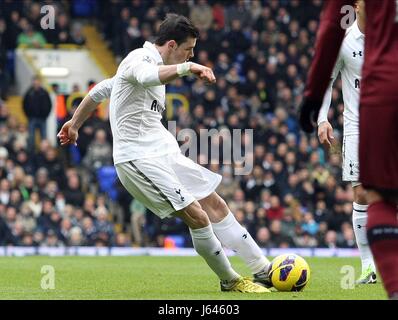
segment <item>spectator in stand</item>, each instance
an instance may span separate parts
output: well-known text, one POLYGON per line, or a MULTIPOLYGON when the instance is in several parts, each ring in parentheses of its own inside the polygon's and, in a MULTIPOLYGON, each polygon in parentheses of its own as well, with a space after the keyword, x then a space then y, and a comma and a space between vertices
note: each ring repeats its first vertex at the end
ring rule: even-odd
POLYGON ((316 239, 309 233, 306 231, 305 230, 302 234, 297 236, 295 240, 295 245, 299 247, 310 248, 317 247, 318 244, 316 239))
POLYGON ((226 10, 225 16, 226 20, 226 27, 232 28, 233 20, 239 20, 240 24, 243 28, 248 28, 251 24, 251 14, 249 10, 247 8, 244 0, 235 0, 226 10))
POLYGON ((270 233, 267 227, 263 226, 258 229, 256 235, 256 241, 261 248, 271 248, 272 245, 270 233))
POLYGON ((278 248, 279 247, 286 247, 286 243, 290 247, 294 245, 293 241, 290 236, 282 233, 282 225, 280 220, 272 220, 269 227, 271 235, 271 239, 272 247, 278 248))
POLYGON ((28 119, 29 130, 29 134, 28 149, 33 153, 35 149, 35 135, 37 127, 40 131, 40 140, 46 139, 47 136, 46 121, 51 111, 52 105, 49 94, 48 94, 47 90, 42 87, 40 78, 37 76, 35 76, 32 81, 32 85, 24 95, 23 104, 23 109, 25 114, 28 119))
POLYGON ((53 230, 49 230, 47 234, 46 241, 45 239, 44 245, 48 247, 62 247, 64 246, 63 242, 59 240, 57 234, 53 230))
POLYGON ((328 230, 326 234, 323 243, 320 244, 320 247, 328 248, 332 248, 333 249, 337 247, 337 235, 336 231, 332 230, 328 230))
POLYGON ((267 217, 270 221, 275 220, 282 220, 284 216, 284 208, 281 206, 279 197, 275 195, 272 195, 270 199, 270 208, 266 210, 266 213, 267 217))
POLYGON ((132 245, 129 235, 125 233, 119 233, 116 235, 116 239, 114 243, 114 246, 119 247, 131 247, 132 245))
POLYGON ((86 41, 86 39, 83 33, 83 26, 79 23, 74 23, 72 26, 70 36, 71 43, 81 46, 85 45, 86 41))
POLYGON ((97 240, 98 231, 91 217, 85 217, 84 219, 83 217, 82 225, 83 235, 85 240, 85 244, 89 246, 94 246, 95 242, 96 238, 97 240))
POLYGON ((129 23, 123 34, 123 46, 125 50, 124 55, 126 55, 133 50, 134 50, 142 46, 145 41, 145 39, 143 38, 140 26, 140 22, 138 18, 134 17, 129 18, 129 23))
POLYGON ((194 25, 198 26, 199 29, 204 30, 208 30, 211 26, 213 22, 213 14, 212 9, 207 2, 207 0, 198 0, 197 3, 192 6, 190 10, 190 19, 194 25))
POLYGON ((92 175, 98 169, 104 166, 112 165, 113 162, 112 157, 112 149, 111 145, 107 141, 107 135, 106 131, 102 129, 98 129, 95 133, 94 140, 89 144, 87 152, 83 160, 83 164, 85 165, 88 170, 92 172, 92 175))
POLYGON ((55 33, 55 37, 53 40, 55 45, 69 43, 73 42, 72 41, 70 31, 69 19, 67 15, 65 13, 61 13, 57 16, 56 23, 55 33))
POLYGON ((109 221, 108 217, 109 213, 105 207, 98 207, 96 210, 95 215, 96 219, 95 224, 96 228, 101 235, 102 233, 103 240, 108 244, 110 244, 113 240, 114 235, 112 223, 109 221))
POLYGON ((232 200, 234 193, 239 187, 239 183, 233 177, 233 168, 230 166, 224 165, 222 169, 222 176, 223 178, 217 190, 221 197, 227 201, 228 201, 232 200))
POLYGON ((301 227, 303 231, 308 233, 310 236, 314 236, 318 231, 319 230, 319 226, 313 218, 313 214, 309 212, 308 212, 304 214, 303 222, 301 226, 301 227))
POLYGON ((84 240, 82 231, 80 227, 76 226, 70 230, 70 235, 67 241, 68 246, 80 246, 87 242, 84 240))
POLYGON ((79 177, 75 174, 71 174, 67 179, 67 187, 65 191, 64 192, 65 198, 65 202, 68 204, 72 204, 73 206, 82 207, 84 203, 84 199, 85 197, 81 190, 80 181, 79 177))
POLYGON ((24 31, 18 35, 17 40, 17 45, 20 46, 34 48, 40 48, 44 46, 47 42, 42 33, 38 32, 34 30, 32 25, 24 18, 22 18, 20 22, 20 28, 24 31))
POLYGON ((29 22, 32 26, 34 30, 41 30, 41 27, 40 22, 42 17, 41 16, 41 7, 39 3, 31 3, 27 14, 27 18, 29 22))
POLYGON ((6 68, 7 60, 7 54, 6 45, 9 40, 8 34, 7 33, 7 29, 6 22, 4 19, 0 18, 0 99, 6 100, 8 93, 8 89, 10 82, 10 75, 7 70, 6 68))
POLYGON ((20 13, 16 10, 12 10, 9 15, 5 17, 7 22, 6 26, 6 30, 7 40, 4 44, 6 49, 15 49, 17 46, 17 40, 18 36, 21 32, 22 31, 19 25, 20 17, 21 19, 20 13))
POLYGON ((188 2, 188 0, 174 0, 176 1, 171 1, 170 6, 170 12, 172 12, 188 17, 190 14, 190 6, 188 2))

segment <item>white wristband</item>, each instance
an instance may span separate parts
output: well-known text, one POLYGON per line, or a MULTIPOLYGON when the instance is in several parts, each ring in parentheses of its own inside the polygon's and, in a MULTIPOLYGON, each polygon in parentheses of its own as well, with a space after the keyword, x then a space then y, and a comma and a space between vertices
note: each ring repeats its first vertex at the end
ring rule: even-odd
POLYGON ((192 62, 183 62, 185 63, 177 64, 177 73, 180 77, 189 75, 190 73, 191 75, 190 69, 192 62))

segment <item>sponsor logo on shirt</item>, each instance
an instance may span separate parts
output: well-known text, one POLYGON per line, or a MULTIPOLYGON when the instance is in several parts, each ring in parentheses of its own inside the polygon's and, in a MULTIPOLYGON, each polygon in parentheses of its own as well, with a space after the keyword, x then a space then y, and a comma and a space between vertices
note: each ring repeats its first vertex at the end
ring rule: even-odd
POLYGON ((151 105, 151 111, 154 111, 159 113, 163 113, 163 112, 165 109, 165 107, 160 104, 157 100, 153 100, 152 104, 151 105))

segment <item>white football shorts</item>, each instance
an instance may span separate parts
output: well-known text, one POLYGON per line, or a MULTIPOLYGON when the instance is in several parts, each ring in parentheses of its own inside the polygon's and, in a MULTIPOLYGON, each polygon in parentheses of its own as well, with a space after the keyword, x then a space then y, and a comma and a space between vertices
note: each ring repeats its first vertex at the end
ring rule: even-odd
POLYGON ((359 149, 359 135, 348 135, 343 137, 342 157, 343 159, 343 181, 351 181, 353 187, 359 185, 359 149))
POLYGON ((194 201, 203 199, 215 191, 221 181, 221 176, 197 164, 187 157, 180 153, 175 153, 159 157, 139 159, 118 164, 115 165, 118 176, 123 185, 131 195, 162 219, 186 207, 194 201))

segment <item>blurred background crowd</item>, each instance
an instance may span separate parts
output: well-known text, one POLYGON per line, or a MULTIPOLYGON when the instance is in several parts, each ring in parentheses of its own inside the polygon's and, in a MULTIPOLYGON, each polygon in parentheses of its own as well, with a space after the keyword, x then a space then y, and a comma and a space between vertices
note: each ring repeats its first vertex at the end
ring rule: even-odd
MULTIPOLYGON (((18 45, 40 47, 49 44, 71 43, 84 46, 85 40, 80 28, 85 23, 96 24, 119 63, 130 51, 142 46, 145 41, 153 41, 156 28, 168 12, 175 12, 189 17, 201 29, 193 61, 213 68, 218 82, 211 87, 193 78, 180 78, 168 85, 167 92, 186 95, 190 109, 172 103, 173 115, 169 120, 176 121, 178 134, 183 128, 191 128, 199 134, 200 129, 253 129, 254 153, 246 155, 255 164, 249 175, 236 175, 235 170, 241 163, 224 164, 222 160, 207 164, 209 159, 199 154, 198 161, 224 177, 217 192, 225 199, 238 220, 246 227, 262 248, 293 247, 354 248, 355 244, 351 223, 352 193, 351 185, 341 181, 341 148, 338 144, 329 152, 325 152, 315 136, 301 133, 297 120, 297 110, 302 97, 305 79, 311 59, 322 0, 240 0, 234 1, 200 0, 136 0, 34 1, 0 0, 0 84, 2 100, 0 104, 0 245, 31 246, 192 246, 187 228, 179 219, 160 220, 127 193, 117 180, 108 193, 101 186, 96 170, 112 167, 112 139, 107 119, 93 115, 81 129, 77 148, 51 147, 43 128, 40 142, 36 143, 29 132, 48 117, 47 90, 38 78, 33 80, 32 87, 24 96, 24 110, 29 121, 28 126, 18 122, 7 107, 7 96, 14 83, 12 55, 18 45), (44 31, 40 27, 40 7, 45 4, 57 6, 56 29, 44 31)), ((339 142, 342 132, 342 110, 341 83, 337 80, 328 117, 335 130, 335 138, 339 142)), ((219 137, 220 149, 228 137, 219 137)), ((94 79, 85 90, 102 79, 94 79)), ((249 143, 244 135, 242 145, 249 143)), ((69 113, 59 125, 69 118, 69 113)))

